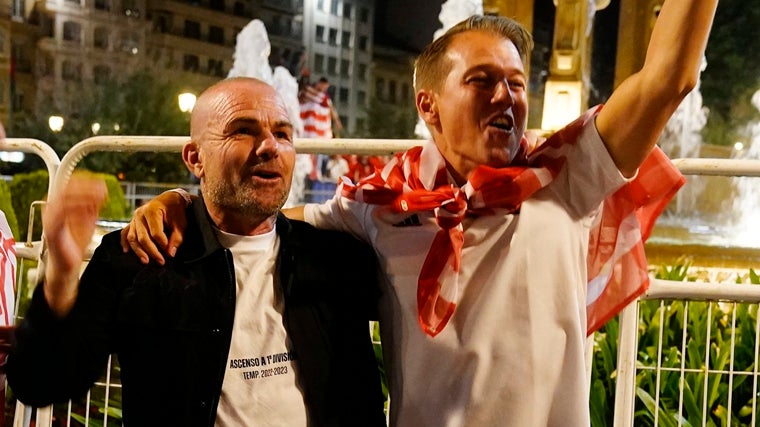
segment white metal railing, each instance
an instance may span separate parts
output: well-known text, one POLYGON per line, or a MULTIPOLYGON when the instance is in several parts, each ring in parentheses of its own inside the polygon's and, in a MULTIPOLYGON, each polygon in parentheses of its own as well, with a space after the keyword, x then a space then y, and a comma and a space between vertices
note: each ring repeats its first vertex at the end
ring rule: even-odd
MULTIPOLYGON (((146 151, 179 152, 188 137, 103 136, 86 139, 72 147, 61 160, 55 179, 51 181, 51 191, 59 191, 68 180, 79 162, 88 154, 99 151, 120 151, 127 152, 146 151)), ((621 314, 615 404, 615 426, 632 426, 636 384, 637 303, 629 305, 621 314)), ((659 280, 653 280, 648 293, 643 298, 665 298, 719 300, 760 302, 760 291, 748 286, 729 286, 719 283, 704 283, 696 284, 659 280)), ((335 139, 324 140, 316 139, 300 139, 295 142, 296 150, 300 153, 387 155, 424 143, 420 140, 335 139)), ((674 162, 684 174, 738 176, 760 176, 760 160, 702 159, 675 159, 674 162)), ((38 419, 37 426, 48 427, 50 422, 43 423, 38 419)))
MULTIPOLYGON (((52 148, 47 144, 40 140, 25 138, 8 138, 0 140, 0 151, 11 152, 22 152, 36 155, 42 159, 49 173, 48 188, 51 188, 60 163, 60 159, 52 148)), ((30 208, 29 228, 27 242, 23 243, 16 243, 15 247, 17 255, 21 260, 30 259, 39 261, 43 246, 42 242, 33 243, 31 239, 35 208, 40 203, 34 202, 30 208)), ((14 427, 29 425, 32 417, 32 408, 17 404, 14 416, 14 427)), ((52 422, 52 411, 50 407, 38 409, 36 417, 39 426, 49 426, 52 422)), ((27 274, 23 262, 19 262, 17 270, 17 283, 21 283, 21 276, 27 274)), ((14 315, 18 320, 19 303, 21 299, 16 294, 14 311, 14 315)), ((21 290, 17 287, 17 293, 21 290)), ((36 276, 32 279, 36 281, 36 276)))
MULTIPOLYGON (((709 322, 707 327, 704 363, 700 369, 689 369, 685 367, 688 312, 689 301, 712 302, 719 301, 733 306, 733 322, 736 321, 736 304, 741 303, 755 304, 755 310, 760 302, 760 286, 713 281, 695 283, 664 280, 652 278, 648 291, 638 300, 626 307, 619 315, 618 361, 616 374, 615 411, 614 426, 619 427, 633 426, 636 400, 636 374, 647 369, 656 370, 657 393, 655 400, 654 425, 670 425, 674 423, 680 426, 687 422, 683 416, 685 377, 687 373, 704 373, 704 387, 701 425, 713 425, 708 421, 707 392, 710 375, 725 375, 729 376, 728 409, 728 424, 731 425, 731 398, 733 394, 732 386, 735 377, 747 375, 752 377, 754 395, 758 396, 758 358, 760 339, 760 318, 755 325, 755 342, 753 371, 734 370, 734 356, 735 344, 732 331, 730 350, 729 370, 710 369, 710 356, 711 340, 709 322), (656 366, 652 368, 641 367, 638 362, 639 306, 642 300, 661 300, 661 317, 665 308, 664 300, 682 300, 687 304, 683 322, 683 342, 680 348, 681 368, 674 371, 679 374, 680 392, 678 399, 679 413, 676 421, 659 419, 660 387, 661 375, 665 370, 662 365, 664 325, 660 321, 656 366)), ((674 164, 686 175, 728 176, 735 177, 760 177, 760 160, 749 159, 673 159, 674 164)), ((757 400, 753 400, 751 425, 756 425, 757 400)), ((710 316, 707 320, 712 320, 712 304, 708 308, 710 316)))

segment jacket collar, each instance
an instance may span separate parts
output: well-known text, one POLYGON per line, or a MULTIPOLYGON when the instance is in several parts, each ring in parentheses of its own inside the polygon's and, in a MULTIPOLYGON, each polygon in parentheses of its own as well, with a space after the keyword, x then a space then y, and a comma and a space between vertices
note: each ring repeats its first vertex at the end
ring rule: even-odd
MULTIPOLYGON (((220 250, 225 249, 218 240, 214 229, 214 225, 208 213, 205 202, 202 195, 186 209, 187 225, 185 236, 185 242, 181 245, 176 257, 186 263, 191 263, 196 262, 220 250)), ((276 220, 276 232, 283 242, 287 240, 291 233, 292 227, 289 220, 279 211, 276 220)))

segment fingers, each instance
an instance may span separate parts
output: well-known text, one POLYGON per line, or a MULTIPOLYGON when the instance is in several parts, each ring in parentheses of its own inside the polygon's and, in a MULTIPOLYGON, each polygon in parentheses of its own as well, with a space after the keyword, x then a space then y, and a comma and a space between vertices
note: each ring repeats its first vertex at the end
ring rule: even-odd
POLYGON ((173 256, 177 254, 177 249, 182 243, 182 237, 187 227, 187 221, 183 215, 181 218, 176 218, 172 227, 172 232, 169 238, 168 248, 169 256, 173 256))
MULTIPOLYGON (((127 239, 132 250, 144 264, 148 264, 150 259, 154 259, 159 265, 165 265, 165 260, 161 251, 154 241, 151 234, 151 220, 145 216, 139 216, 136 211, 127 239)), ((164 248, 167 243, 165 237, 163 237, 163 232, 159 232, 162 236, 158 238, 163 240, 162 244, 164 248)), ((162 229, 162 221, 159 219, 159 229, 162 229)))

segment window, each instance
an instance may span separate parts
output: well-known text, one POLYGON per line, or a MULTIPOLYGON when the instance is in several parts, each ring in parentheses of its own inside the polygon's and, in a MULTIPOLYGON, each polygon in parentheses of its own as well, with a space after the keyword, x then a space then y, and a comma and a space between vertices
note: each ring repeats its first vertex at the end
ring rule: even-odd
POLYGON ((343 7, 343 17, 349 19, 352 17, 352 4, 348 2, 344 2, 343 7))
POLYGON ((317 9, 321 11, 325 11, 326 10, 325 5, 325 0, 317 0, 317 9))
POLYGON ((375 96, 380 99, 384 99, 385 97, 385 82, 383 78, 377 78, 375 82, 375 96))
POLYGON ((321 25, 317 25, 316 27, 316 31, 315 35, 316 41, 320 43, 324 42, 324 39, 325 27, 321 25))
POLYGON ((361 90, 357 92, 357 104, 360 106, 364 107, 366 103, 366 92, 361 90))
POLYGON ((282 35, 284 32, 284 28, 282 24, 282 16, 278 15, 273 15, 271 23, 267 27, 268 33, 276 35, 282 35))
POLYGON ((93 68, 93 79, 96 84, 104 84, 108 82, 110 78, 111 69, 107 66, 102 65, 98 65, 93 68))
POLYGON ((342 59, 341 61, 340 68, 340 75, 343 77, 349 77, 350 75, 350 61, 342 59))
POLYGON ((360 10, 360 22, 363 23, 368 23, 369 21, 369 9, 362 7, 360 10))
POLYGON ((223 77, 223 61, 209 58, 207 64, 207 74, 212 76, 223 77))
POLYGON ((128 52, 135 55, 139 52, 139 36, 134 33, 125 33, 122 35, 121 46, 121 50, 124 52, 128 52))
POLYGON ((95 0, 95 8, 99 10, 108 11, 112 10, 111 9, 111 5, 110 0, 95 0))
POLYGON ((360 80, 366 81, 367 75, 367 64, 360 63, 358 66, 358 76, 360 80))
POLYGON ((361 132, 366 130, 366 119, 362 118, 357 118, 356 121, 356 131, 357 131, 361 132))
POLYGON ((401 92, 402 102, 407 102, 410 98, 410 87, 408 83, 403 83, 402 86, 401 92))
POLYGON ((330 45, 335 46, 337 45, 337 38, 338 30, 330 27, 329 31, 329 35, 328 40, 330 45))
POLYGON ((238 1, 234 3, 233 10, 233 14, 236 16, 246 16, 245 6, 243 2, 238 1))
POLYGON ((63 28, 63 39, 67 41, 77 42, 77 43, 81 41, 81 27, 79 23, 69 21, 64 23, 63 28))
POLYGON ((350 47, 351 38, 351 34, 350 31, 342 31, 341 41, 341 45, 346 48, 350 47))
POLYGON ((397 87, 396 82, 397 81, 391 80, 388 82, 388 86, 389 98, 390 102, 395 103, 397 99, 397 95, 396 91, 397 87))
POLYGON ((183 70, 191 72, 197 72, 199 68, 199 60, 198 56, 190 54, 185 54, 183 58, 183 70))
POLYGON ((315 54, 314 65, 314 71, 318 73, 324 73, 324 55, 320 54, 315 54))
POLYGON ((359 41, 359 46, 360 50, 365 51, 367 51, 368 41, 368 37, 366 36, 360 36, 359 41))
POLYGON ((340 6, 340 4, 339 0, 331 0, 331 5, 330 12, 332 15, 339 16, 338 14, 340 6))
POLYGON ((137 6, 137 0, 122 0, 123 9, 125 16, 133 18, 140 18, 140 11, 137 6))
POLYGON ((345 103, 349 102, 349 96, 350 92, 348 88, 342 87, 339 90, 339 98, 340 102, 345 103))
POLYGON ((223 28, 216 26, 209 26, 209 42, 216 44, 223 45, 225 41, 224 38, 224 32, 223 28))
POLYGON ((188 38, 200 39, 200 24, 195 21, 186 20, 184 28, 184 36, 188 38))
POLYGON ((224 0, 210 0, 209 4, 211 9, 219 11, 224 11, 225 9, 225 4, 224 0))
POLYGON ((328 60, 328 73, 334 75, 338 74, 337 73, 337 59, 334 57, 329 57, 328 60))
POLYGON ((81 81, 81 64, 72 61, 66 60, 62 64, 62 79, 68 81, 81 81))
POLYGON ((94 31, 94 47, 100 49, 108 49, 109 40, 109 36, 108 29, 104 27, 97 27, 94 31))

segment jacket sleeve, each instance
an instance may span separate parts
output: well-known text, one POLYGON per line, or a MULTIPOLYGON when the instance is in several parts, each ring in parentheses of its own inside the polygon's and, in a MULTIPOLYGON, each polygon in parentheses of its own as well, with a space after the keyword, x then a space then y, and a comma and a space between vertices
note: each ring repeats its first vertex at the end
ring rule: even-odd
POLYGON ((30 406, 42 406, 83 396, 94 383, 104 372, 109 354, 114 350, 112 345, 119 293, 127 274, 112 266, 113 249, 104 248, 106 237, 103 244, 96 250, 81 279, 76 303, 66 318, 59 318, 50 310, 45 299, 42 284, 35 289, 29 309, 15 331, 13 344, 6 367, 9 386, 20 401, 30 406))

